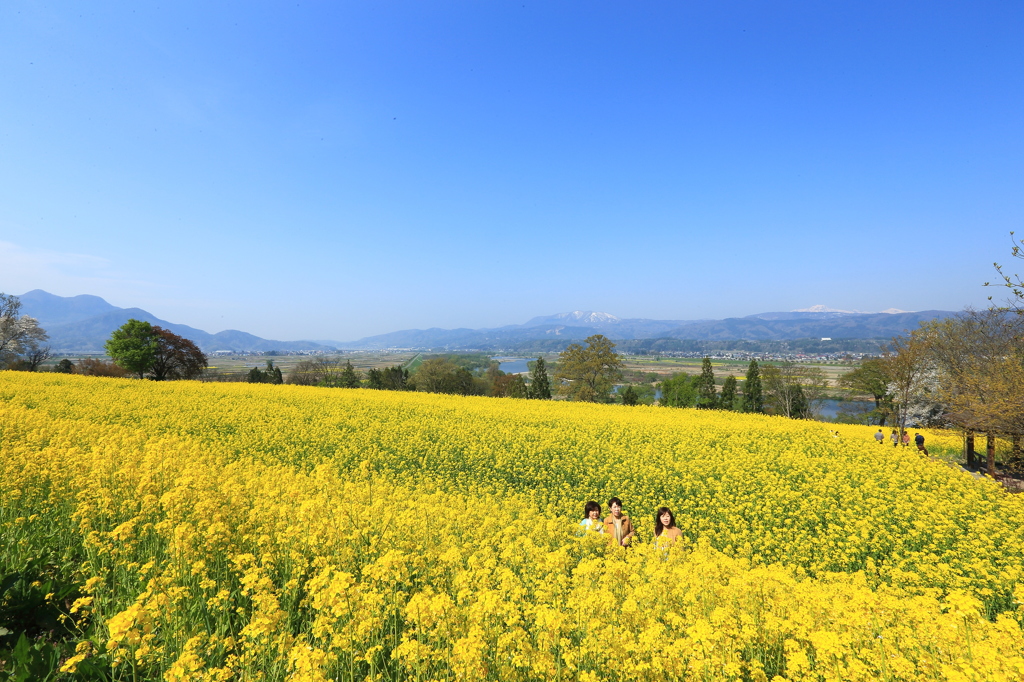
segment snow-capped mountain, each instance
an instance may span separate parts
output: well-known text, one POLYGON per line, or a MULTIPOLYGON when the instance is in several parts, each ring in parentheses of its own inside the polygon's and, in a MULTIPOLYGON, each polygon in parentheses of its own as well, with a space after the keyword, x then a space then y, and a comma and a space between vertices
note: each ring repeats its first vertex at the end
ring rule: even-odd
MULTIPOLYGON (((876 314, 868 311, 850 310, 838 309, 819 304, 806 308, 793 310, 794 313, 830 313, 853 314, 876 314)), ((913 312, 896 308, 889 308, 878 312, 886 314, 899 314, 913 312)))
POLYGON ((551 324, 564 324, 572 326, 603 325, 621 323, 621 319, 608 313, 591 311, 573 311, 532 318, 521 327, 530 327, 551 324))

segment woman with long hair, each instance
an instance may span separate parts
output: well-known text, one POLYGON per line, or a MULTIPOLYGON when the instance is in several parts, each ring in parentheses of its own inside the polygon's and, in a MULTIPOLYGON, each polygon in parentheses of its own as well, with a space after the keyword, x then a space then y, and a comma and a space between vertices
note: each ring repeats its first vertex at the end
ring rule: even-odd
POLYGON ((657 509, 655 516, 655 544, 659 546, 668 546, 679 540, 682 536, 680 529, 675 526, 674 516, 670 509, 664 506, 657 509))

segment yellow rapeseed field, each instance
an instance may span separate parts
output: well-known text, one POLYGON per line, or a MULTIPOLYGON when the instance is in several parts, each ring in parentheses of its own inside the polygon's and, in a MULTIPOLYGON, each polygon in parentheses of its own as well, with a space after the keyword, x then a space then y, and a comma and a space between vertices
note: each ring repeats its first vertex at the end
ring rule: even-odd
MULTIPOLYGON (((733 413, 268 385, 175 383, 0 372, 0 530, 4 538, 0 568, 11 572, 42 556, 64 567, 84 595, 66 608, 68 620, 81 628, 77 655, 62 662, 67 679, 86 660, 102 660, 118 680, 959 680, 1024 680, 1024 500, 908 448, 876 445, 868 427, 831 425, 733 413), (577 532, 585 500, 605 501, 619 495, 639 527, 640 539, 631 550, 612 549, 599 534, 577 532), (653 510, 662 504, 671 507, 685 537, 671 548, 652 545, 653 510)), ((957 436, 926 432, 930 450, 958 448, 957 436)))

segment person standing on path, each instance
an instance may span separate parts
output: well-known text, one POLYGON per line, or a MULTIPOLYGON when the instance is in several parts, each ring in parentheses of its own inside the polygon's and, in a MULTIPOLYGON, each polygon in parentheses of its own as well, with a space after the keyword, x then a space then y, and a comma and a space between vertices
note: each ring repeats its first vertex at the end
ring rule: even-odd
POLYGON ((881 445, 884 440, 884 433, 880 427, 874 435, 875 440, 876 439, 877 443, 881 445))
POLYGON ((610 536, 610 540, 617 546, 628 547, 630 541, 635 534, 635 530, 629 517, 622 514, 622 504, 618 497, 614 497, 609 500, 609 507, 611 514, 604 519, 604 532, 610 536))
POLYGON ((919 452, 923 452, 923 454, 927 455, 929 454, 925 446, 925 440, 924 436, 916 432, 914 440, 919 452))

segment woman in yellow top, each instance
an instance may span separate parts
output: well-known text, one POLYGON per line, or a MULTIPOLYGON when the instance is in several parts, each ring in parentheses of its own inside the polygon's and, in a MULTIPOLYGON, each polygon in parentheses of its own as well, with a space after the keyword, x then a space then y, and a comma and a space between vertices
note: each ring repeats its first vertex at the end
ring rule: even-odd
POLYGON ((673 513, 666 507, 660 507, 655 514, 655 537, 654 541, 657 546, 666 548, 674 543, 682 537, 681 531, 675 526, 673 513))

